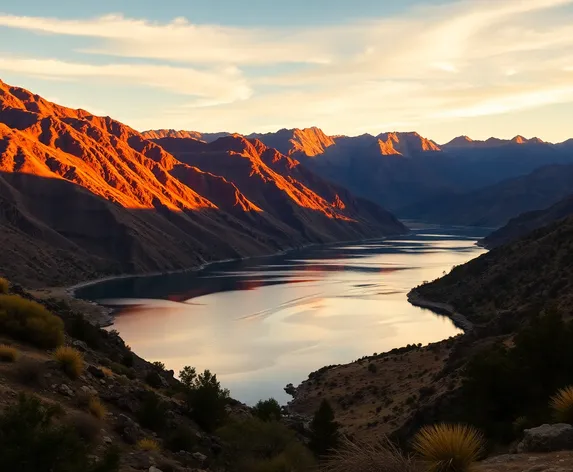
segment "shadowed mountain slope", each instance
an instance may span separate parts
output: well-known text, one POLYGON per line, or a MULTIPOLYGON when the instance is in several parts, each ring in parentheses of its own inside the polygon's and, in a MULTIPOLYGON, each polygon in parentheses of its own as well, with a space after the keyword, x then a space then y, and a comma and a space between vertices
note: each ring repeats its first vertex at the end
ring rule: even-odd
MULTIPOLYGON (((326 189, 318 177, 316 191, 290 177, 284 177, 276 171, 263 177, 269 188, 275 189, 271 199, 264 201, 264 206, 252 201, 240 188, 250 189, 251 181, 246 179, 238 183, 208 167, 203 170, 179 160, 136 131, 108 117, 96 117, 83 110, 74 110, 56 105, 23 89, 0 83, 0 221, 4 251, 0 252, 0 269, 13 280, 35 285, 44 283, 63 284, 109 274, 172 270, 195 266, 206 261, 263 254, 311 243, 320 243, 380 236, 405 232, 405 227, 381 208, 367 202, 373 211, 362 214, 332 193, 318 194, 326 189)), ((243 138, 226 138, 212 145, 218 152, 235 156, 254 146, 243 138)), ((201 146, 206 144, 192 139, 201 146)))

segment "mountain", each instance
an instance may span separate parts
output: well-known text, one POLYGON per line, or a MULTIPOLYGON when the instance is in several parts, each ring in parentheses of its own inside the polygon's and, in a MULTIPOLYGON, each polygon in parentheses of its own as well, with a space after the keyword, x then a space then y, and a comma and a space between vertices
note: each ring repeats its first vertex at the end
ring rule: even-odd
POLYGON ((530 233, 535 230, 549 225, 559 220, 567 217, 573 215, 573 196, 570 195, 557 203, 546 209, 528 212, 522 214, 512 219, 504 226, 495 231, 480 241, 480 245, 489 249, 506 244, 530 233))
MULTIPOLYGON (((0 247, 0 265, 3 274, 18 282, 35 286, 47 283, 62 285, 111 274, 173 270, 194 267, 207 261, 264 254, 312 243, 321 243, 401 233, 407 229, 380 207, 354 199, 349 193, 336 190, 308 171, 298 171, 314 189, 297 181, 294 176, 281 174, 297 164, 293 161, 277 162, 272 173, 264 176, 270 199, 253 202, 242 190, 250 191, 251 180, 241 180, 242 189, 229 178, 181 161, 136 131, 108 117, 96 117, 83 110, 74 110, 54 104, 26 90, 0 83, 0 247)), ((270 156, 274 154, 260 143, 253 144, 241 137, 231 137, 212 142, 213 152, 238 157, 247 148, 270 156)), ((207 146, 202 141, 186 138, 197 146, 207 146)), ((275 151, 277 160, 287 159, 275 151)))
POLYGON ((479 148, 493 148, 502 146, 523 145, 548 144, 536 137, 528 139, 520 135, 516 136, 510 140, 505 140, 493 137, 483 141, 481 140, 474 140, 467 136, 463 135, 453 139, 449 142, 443 145, 442 148, 446 150, 457 149, 464 148, 462 149, 479 148))
POLYGON ((307 157, 313 157, 324 153, 327 148, 335 144, 334 138, 326 135, 323 131, 316 127, 301 129, 282 129, 276 132, 263 134, 253 133, 247 137, 259 140, 269 147, 275 148, 283 154, 290 155, 299 153, 307 157))
POLYGON ((401 216, 444 224, 493 227, 502 226, 515 216, 528 211, 544 209, 570 194, 573 188, 573 165, 557 165, 543 167, 525 176, 509 179, 491 186, 485 187, 472 192, 456 194, 448 194, 402 210, 401 216))
POLYGON ((207 133, 203 133, 196 131, 191 131, 168 129, 159 129, 157 130, 152 130, 144 131, 140 134, 146 139, 159 139, 167 137, 178 138, 191 138, 207 142, 211 142, 222 137, 232 134, 227 132, 207 133))
POLYGON ((517 316, 538 313, 543 309, 553 306, 569 314, 573 300, 573 216, 535 231, 523 238, 493 249, 489 252, 461 266, 455 267, 447 276, 417 288, 416 292, 425 299, 449 304, 474 322, 481 323, 510 312, 517 316))

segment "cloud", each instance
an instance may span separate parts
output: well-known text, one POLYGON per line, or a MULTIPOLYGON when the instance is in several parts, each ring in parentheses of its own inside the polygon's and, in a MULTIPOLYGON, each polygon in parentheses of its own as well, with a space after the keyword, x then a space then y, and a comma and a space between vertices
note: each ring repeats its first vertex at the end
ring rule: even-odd
POLYGON ((75 63, 52 59, 36 59, 13 57, 0 57, 0 70, 35 76, 51 78, 82 79, 100 79, 127 84, 134 84, 144 85, 186 95, 197 96, 196 100, 192 102, 195 106, 216 105, 250 98, 252 91, 238 69, 231 68, 203 71, 190 68, 175 67, 166 65, 132 64, 117 64, 97 65, 81 63, 75 63))
POLYGON ((139 128, 160 127, 196 128, 207 131, 224 129, 242 131, 268 130, 271 122, 283 126, 321 125, 332 133, 377 132, 383 126, 415 127, 424 122, 499 114, 556 103, 573 101, 573 74, 566 71, 573 66, 573 36, 570 31, 573 14, 565 7, 573 4, 573 0, 468 0, 415 8, 401 15, 312 28, 248 28, 193 24, 182 18, 163 23, 112 15, 98 18, 69 20, 0 14, 0 25, 45 34, 89 37, 95 43, 83 52, 84 63, 20 57, 0 59, 0 69, 54 78, 61 77, 75 79, 90 77, 139 84, 191 96, 175 108, 164 109, 145 117, 134 117, 130 124, 139 128), (98 62, 110 60, 107 64, 89 64, 89 57, 99 54, 98 62), (135 64, 124 64, 122 58, 139 58, 135 64))

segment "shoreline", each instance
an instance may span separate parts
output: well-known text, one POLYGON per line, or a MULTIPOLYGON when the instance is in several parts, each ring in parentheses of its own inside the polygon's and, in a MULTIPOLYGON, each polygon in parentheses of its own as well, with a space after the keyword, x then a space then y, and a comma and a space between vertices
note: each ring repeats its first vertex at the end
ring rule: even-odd
POLYGON ((446 316, 450 318, 458 328, 462 329, 465 334, 474 328, 474 324, 470 321, 462 314, 456 311, 454 307, 448 304, 429 300, 424 298, 419 295, 416 289, 412 289, 407 295, 407 299, 409 303, 415 306, 433 311, 437 314, 446 316))

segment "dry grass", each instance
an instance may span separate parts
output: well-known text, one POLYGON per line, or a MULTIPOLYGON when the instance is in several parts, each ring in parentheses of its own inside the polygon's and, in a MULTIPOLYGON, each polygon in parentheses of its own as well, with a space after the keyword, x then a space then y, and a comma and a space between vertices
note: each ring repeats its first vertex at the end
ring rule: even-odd
POLYGON ((159 451, 160 449, 159 443, 155 440, 150 438, 146 438, 139 440, 136 445, 137 448, 144 451, 159 451))
POLYGON ((10 284, 8 280, 0 277, 0 294, 6 294, 9 292, 10 284))
POLYGON ((559 422, 573 424, 573 386, 569 386, 559 390, 551 399, 550 403, 555 419, 559 422))
POLYGON ((62 344, 64 340, 64 325, 62 319, 54 315, 43 306, 33 301, 28 300, 16 295, 0 295, 0 330, 14 338, 23 340, 41 348, 53 348, 62 344))
POLYGON ((114 375, 113 371, 109 368, 104 366, 100 366, 99 368, 103 373, 106 377, 110 378, 114 376, 114 375))
POLYGON ((19 354, 18 350, 13 347, 4 344, 0 344, 0 362, 14 362, 18 359, 19 355, 19 354))
POLYGON ((67 346, 61 346, 55 350, 53 357, 57 361, 61 368, 70 378, 75 379, 81 375, 84 369, 84 361, 82 353, 74 348, 67 346))
POLYGON ((105 407, 102 403, 100 399, 96 397, 92 397, 88 402, 87 408, 90 414, 96 418, 102 420, 105 416, 107 411, 105 407))
POLYGON ((325 472, 415 472, 420 470, 416 465, 412 458, 404 454, 392 443, 384 436, 372 443, 364 443, 358 444, 349 440, 345 440, 341 446, 326 460, 322 463, 321 470, 325 472))
POLYGON ((483 451, 484 442, 483 437, 479 431, 471 426, 461 425, 437 424, 438 425, 427 426, 421 429, 414 438, 413 448, 421 457, 429 472, 464 472, 471 471, 475 463, 479 458, 483 451))

